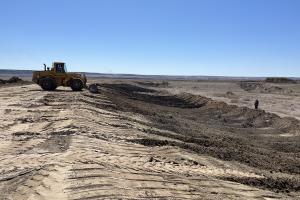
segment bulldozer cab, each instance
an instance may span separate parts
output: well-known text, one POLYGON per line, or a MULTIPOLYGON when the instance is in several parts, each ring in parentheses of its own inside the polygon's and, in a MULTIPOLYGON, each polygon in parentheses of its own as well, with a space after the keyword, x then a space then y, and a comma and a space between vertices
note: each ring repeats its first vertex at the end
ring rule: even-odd
POLYGON ((52 69, 57 73, 67 73, 66 64, 61 62, 54 62, 52 65, 52 69))

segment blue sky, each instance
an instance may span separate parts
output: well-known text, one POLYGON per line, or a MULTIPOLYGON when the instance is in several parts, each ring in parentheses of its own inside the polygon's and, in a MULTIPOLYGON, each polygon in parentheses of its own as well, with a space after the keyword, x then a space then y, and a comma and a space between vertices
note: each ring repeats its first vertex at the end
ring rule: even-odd
POLYGON ((300 76, 300 0, 294 0, 25 0, 0 0, 0 69, 42 69, 42 63, 50 64, 55 60, 67 62, 68 70, 112 73, 158 74, 177 75, 213 75, 236 76, 300 76))

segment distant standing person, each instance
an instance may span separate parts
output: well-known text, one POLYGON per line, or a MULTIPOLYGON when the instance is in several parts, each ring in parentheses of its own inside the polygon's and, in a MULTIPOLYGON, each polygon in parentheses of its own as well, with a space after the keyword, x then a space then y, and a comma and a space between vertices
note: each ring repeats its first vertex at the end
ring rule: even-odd
POLYGON ((258 110, 259 104, 259 100, 256 99, 254 105, 256 110, 257 108, 258 110))

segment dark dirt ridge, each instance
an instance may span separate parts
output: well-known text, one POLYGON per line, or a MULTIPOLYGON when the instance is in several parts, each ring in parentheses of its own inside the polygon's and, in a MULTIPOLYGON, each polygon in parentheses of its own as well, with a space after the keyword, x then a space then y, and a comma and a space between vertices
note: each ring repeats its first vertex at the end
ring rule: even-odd
POLYGON ((236 182, 247 185, 257 187, 268 189, 269 189, 276 192, 283 192, 288 193, 292 191, 300 191, 300 183, 299 179, 294 178, 270 176, 266 176, 265 178, 248 178, 230 177, 226 177, 221 179, 236 182))
POLYGON ((136 83, 143 86, 152 87, 167 87, 169 86, 169 82, 165 81, 135 81, 135 83, 136 83))
POLYGON ((13 85, 17 85, 28 84, 32 82, 22 80, 22 79, 16 76, 14 76, 12 77, 7 80, 0 79, 0 86, 13 85))
POLYGON ((149 134, 149 138, 141 140, 130 141, 149 146, 159 146, 170 145, 193 151, 200 154, 209 155, 227 161, 237 161, 260 170, 260 173, 268 172, 268 178, 257 181, 232 179, 230 180, 249 185, 271 189, 278 191, 300 191, 299 187, 300 183, 299 177, 300 171, 300 136, 283 137, 279 134, 288 133, 293 133, 300 130, 300 125, 299 121, 293 118, 281 118, 275 114, 267 113, 262 110, 255 110, 244 107, 239 107, 221 102, 215 101, 209 98, 185 93, 178 95, 163 94, 154 90, 129 84, 100 84, 101 92, 117 105, 115 109, 142 114, 151 121, 150 127, 155 127, 164 130, 172 131, 177 134, 169 134, 165 132, 157 131, 151 128, 143 131, 149 134), (294 179, 281 179, 269 174, 283 172, 297 177, 294 179), (164 136, 178 141, 165 140, 161 141, 151 139, 151 134, 164 136), (285 184, 277 184, 282 182, 285 184))
POLYGON ((23 80, 18 77, 14 76, 9 79, 7 80, 0 79, 0 84, 14 83, 22 81, 23 80))

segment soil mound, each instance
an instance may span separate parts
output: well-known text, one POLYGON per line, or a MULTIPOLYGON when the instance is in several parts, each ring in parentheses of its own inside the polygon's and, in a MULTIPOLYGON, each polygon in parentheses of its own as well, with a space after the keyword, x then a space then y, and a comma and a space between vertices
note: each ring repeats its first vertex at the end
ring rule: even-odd
POLYGON ((20 82, 23 80, 18 77, 14 76, 7 80, 7 83, 15 83, 20 82))
POLYGON ((109 91, 115 94, 121 94, 135 100, 139 100, 144 102, 151 103, 159 105, 172 107, 189 108, 196 108, 201 106, 201 104, 198 104, 195 100, 194 102, 189 99, 187 100, 183 99, 179 96, 170 95, 155 93, 155 90, 145 88, 133 85, 127 84, 101 84, 102 88, 107 88, 111 90, 109 91))
POLYGON ((2 84, 9 84, 18 83, 25 82, 23 80, 18 77, 14 76, 9 79, 7 80, 0 79, 0 84, 4 85, 2 84))
POLYGON ((120 93, 129 95, 140 92, 149 93, 155 92, 155 90, 149 89, 142 87, 137 86, 129 84, 125 84, 121 83, 123 84, 97 84, 101 86, 99 87, 107 88, 111 89, 120 93))

